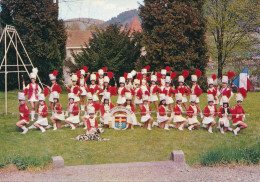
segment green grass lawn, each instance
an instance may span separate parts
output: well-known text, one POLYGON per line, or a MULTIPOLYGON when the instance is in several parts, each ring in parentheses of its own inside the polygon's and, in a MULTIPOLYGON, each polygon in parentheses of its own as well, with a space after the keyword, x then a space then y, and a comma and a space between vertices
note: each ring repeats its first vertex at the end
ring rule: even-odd
MULTIPOLYGON (((185 154, 186 160, 189 165, 199 163, 201 155, 206 152, 221 147, 238 147, 242 148, 258 144, 260 133, 260 109, 259 105, 260 101, 260 93, 249 93, 243 104, 246 113, 250 114, 246 121, 248 128, 244 130, 237 136, 230 132, 223 135, 214 127, 214 134, 210 134, 205 130, 201 128, 195 130, 191 132, 186 129, 183 131, 178 131, 174 129, 167 131, 155 127, 151 132, 143 128, 137 127, 133 130, 119 131, 111 129, 106 129, 102 137, 110 139, 110 141, 97 142, 95 141, 84 141, 86 142, 75 141, 71 139, 84 132, 83 128, 78 128, 73 131, 68 128, 62 129, 55 131, 51 129, 42 134, 39 130, 31 130, 25 135, 21 135, 21 131, 15 125, 19 118, 18 108, 19 104, 17 98, 17 91, 10 91, 8 94, 8 116, 4 115, 4 92, 0 93, 0 162, 0 167, 4 167, 6 163, 11 162, 22 164, 27 161, 28 165, 37 166, 45 164, 51 161, 51 156, 56 156, 61 155, 65 161, 65 165, 78 165, 133 162, 158 161, 169 160, 171 150, 183 150, 185 154)), ((63 93, 61 97, 61 100, 64 110, 67 103, 67 94, 63 93)), ((200 97, 201 103, 201 107, 205 108, 206 102, 206 95, 204 94, 200 97)), ((231 103, 233 107, 235 103, 234 96, 231 103)), ((116 98, 112 98, 114 104, 116 98)))

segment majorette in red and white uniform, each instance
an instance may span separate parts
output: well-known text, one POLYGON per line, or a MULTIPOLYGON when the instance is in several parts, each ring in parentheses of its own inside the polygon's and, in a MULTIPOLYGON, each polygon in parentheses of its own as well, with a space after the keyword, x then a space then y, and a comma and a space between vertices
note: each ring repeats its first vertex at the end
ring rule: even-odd
MULTIPOLYGON (((236 126, 242 122, 244 122, 245 116, 245 112, 242 106, 236 105, 232 111, 232 113, 233 125, 236 126)), ((243 101, 243 97, 241 93, 237 93, 239 94, 236 94, 236 100, 237 102, 240 101, 242 102, 243 101)))
MULTIPOLYGON (((224 127, 228 127, 228 128, 230 127, 229 116, 231 113, 232 115, 232 111, 231 107, 227 107, 225 108, 224 106, 221 106, 219 110, 219 115, 218 113, 219 119, 219 128, 220 126, 220 122, 223 122, 224 126, 224 127)), ((229 99, 225 96, 222 97, 223 103, 224 104, 222 105, 227 104, 229 103, 229 99)))
POLYGON ((128 117, 127 121, 129 124, 138 125, 138 124, 135 113, 136 113, 135 106, 136 105, 132 104, 132 95, 130 92, 126 92, 125 94, 126 100, 127 100, 131 101, 131 104, 129 105, 128 106, 126 102, 124 105, 125 107, 133 112, 130 116, 126 116, 128 117))
MULTIPOLYGON (((207 105, 204 110, 204 118, 202 122, 204 124, 210 124, 210 123, 215 121, 215 117, 217 116, 217 110, 216 105, 211 105, 213 106, 207 105)), ((211 93, 210 95, 207 95, 207 98, 208 102, 214 102, 214 97, 211 93)))
MULTIPOLYGON (((53 117, 57 118, 58 120, 63 121, 65 119, 64 114, 62 108, 62 106, 60 102, 56 102, 58 103, 55 103, 53 110, 53 117)), ((59 99, 59 95, 58 92, 54 91, 53 94, 53 99, 59 99)))
MULTIPOLYGON (((48 122, 47 118, 48 114, 48 109, 46 104, 45 103, 45 102, 42 104, 39 103, 37 110, 38 118, 39 119, 35 122, 42 126, 48 126, 48 122)), ((44 94, 39 94, 39 101, 45 101, 45 99, 44 94)), ((43 131, 45 131, 44 129, 43 131)))
POLYGON ((143 103, 142 98, 143 93, 141 88, 140 85, 140 80, 136 79, 135 78, 134 82, 136 86, 137 87, 133 89, 132 92, 132 93, 135 97, 134 104, 141 104, 143 103))
MULTIPOLYGON (((97 131, 98 127, 98 122, 96 118, 94 117, 90 117, 88 118, 86 124, 87 122, 87 130, 89 131, 93 128, 95 128, 97 131)), ((92 109, 91 108, 89 112, 91 113, 89 114, 94 114, 94 112, 95 112, 93 108, 92 109)))
MULTIPOLYGON (((54 83, 50 88, 50 93, 49 102, 53 102, 53 92, 55 91, 59 93, 60 94, 62 90, 60 86, 56 83, 54 83)), ((49 75, 50 80, 53 81, 51 80, 56 80, 56 75, 57 77, 58 71, 56 70, 54 70, 52 74, 51 72, 49 75)), ((46 97, 46 94, 45 95, 46 97)))
MULTIPOLYGON (((125 95, 126 92, 128 92, 130 91, 126 89, 125 86, 121 86, 117 88, 118 97, 117 100, 117 104, 122 105, 126 102, 125 95)), ((119 82, 120 86, 122 83, 125 84, 125 79, 124 77, 120 77, 119 82)))
POLYGON ((200 87, 197 83, 198 79, 201 75, 201 71, 197 69, 195 71, 195 75, 191 75, 191 79, 193 84, 192 83, 191 91, 191 95, 196 95, 196 102, 194 103, 199 103, 199 98, 202 93, 202 89, 200 87))
MULTIPOLYGON (((68 109, 69 117, 65 119, 71 123, 76 124, 78 124, 80 122, 79 117, 79 106, 77 102, 70 103, 70 101, 68 105, 68 109)), ((74 98, 74 96, 75 98, 74 93, 69 93, 68 95, 68 99, 72 99, 76 100, 74 98)), ((67 116, 67 113, 66 114, 67 116)))
MULTIPOLYGON (((104 72, 107 70, 105 66, 104 68, 98 70, 97 75, 97 80, 98 84, 97 84, 100 90, 103 90, 104 88, 104 72)), ((99 95, 103 95, 103 92, 99 92, 99 95)))
POLYGON ((157 73, 157 80, 162 91, 163 91, 164 88, 166 84, 166 78, 167 70, 166 69, 162 69, 161 72, 162 73, 157 73))
POLYGON ((207 80, 209 87, 207 91, 207 94, 212 94, 214 97, 214 104, 219 104, 219 100, 218 98, 220 94, 219 90, 217 89, 219 88, 214 87, 214 84, 217 78, 217 77, 214 73, 212 76, 207 79, 207 80))
POLYGON ((150 67, 148 64, 145 68, 141 69, 141 73, 138 73, 136 79, 139 79, 140 81, 140 85, 141 85, 145 84, 147 87, 147 82, 150 80, 151 76, 147 77, 147 71, 151 70, 150 69, 150 67))
MULTIPOLYGON (((189 125, 192 125, 200 122, 198 120, 197 118, 198 112, 199 114, 199 109, 197 105, 189 105, 189 107, 187 111, 187 113, 189 125)), ((195 102, 196 104, 196 95, 191 95, 190 98, 190 102, 195 102)))
MULTIPOLYGON (((116 92, 116 88, 109 85, 110 79, 108 76, 105 76, 104 79, 104 86, 102 92, 104 96, 104 93, 109 92, 110 93, 110 97, 113 95, 117 95, 116 92)), ((101 102, 103 103, 104 101, 104 97, 103 95, 101 102)), ((111 102, 111 99, 109 98, 110 99, 109 102, 111 102)))
MULTIPOLYGON (((20 116, 19 121, 23 121, 26 124, 30 123, 29 122, 29 113, 30 113, 28 105, 25 102, 24 104, 20 104, 19 109, 20 116)), ((25 97, 24 92, 18 92, 18 97, 19 101, 25 101, 25 97)))
POLYGON ((157 77, 156 75, 152 75, 151 77, 151 81, 152 83, 149 89, 150 94, 149 101, 149 102, 153 102, 158 101, 158 98, 157 93, 160 93, 161 91, 161 89, 157 86, 156 81, 157 81, 157 77))
MULTIPOLYGON (((220 97, 226 96, 229 100, 230 102, 230 100, 233 96, 233 93, 231 89, 226 86, 225 89, 223 86, 220 90, 220 94, 222 96, 220 97)), ((223 76, 222 79, 222 83, 228 84, 228 76, 223 76)), ((221 99, 220 101, 220 105, 223 105, 222 99, 221 97, 221 99)))
POLYGON ((166 103, 167 105, 175 103, 174 102, 172 98, 172 96, 174 96, 176 92, 177 91, 173 90, 173 88, 169 86, 166 85, 171 83, 171 81, 170 76, 166 76, 166 84, 164 88, 163 93, 165 94, 166 98, 166 103))
MULTIPOLYGON (((189 90, 186 86, 182 85, 183 86, 177 86, 177 93, 181 93, 182 95, 182 101, 183 103, 187 102, 187 96, 189 96, 190 92, 190 88, 189 90)), ((183 82, 184 84, 184 78, 181 74, 178 78, 178 82, 183 82)))
MULTIPOLYGON (((103 122, 104 125, 108 125, 110 121, 111 122, 112 121, 112 117, 110 113, 110 110, 115 107, 114 106, 111 102, 108 103, 110 104, 106 104, 104 103, 100 105, 101 117, 100 121, 103 122)), ((104 100, 106 100, 110 101, 110 94, 109 92, 104 92, 103 96, 104 100)))
POLYGON ((69 86, 67 89, 69 93, 73 93, 74 95, 74 102, 79 102, 80 100, 79 95, 81 95, 82 91, 78 85, 76 85, 77 79, 77 75, 72 75, 72 82, 75 84, 71 84, 73 85, 69 88, 69 86))
POLYGON ((97 110, 98 112, 100 108, 100 104, 97 103, 92 101, 93 102, 89 102, 91 100, 93 100, 93 98, 92 94, 88 92, 87 95, 88 101, 87 105, 85 107, 85 111, 84 118, 89 118, 89 114, 92 108, 93 110, 94 108, 95 116, 93 117, 97 117, 97 110))
MULTIPOLYGON (((170 119, 169 118, 167 115, 168 107, 163 105, 160 105, 158 111, 159 109, 159 113, 157 115, 157 122, 160 123, 164 122, 170 119)), ((165 94, 159 94, 160 100, 161 101, 165 100, 166 102, 166 98, 165 94)))
MULTIPOLYGON (((148 121, 151 117, 151 110, 152 112, 149 102, 146 103, 148 104, 143 104, 140 112, 141 114, 141 122, 144 123, 148 121)), ((148 101, 148 100, 149 96, 144 94, 142 99, 144 100, 142 101, 148 101)))
MULTIPOLYGON (((99 100, 98 96, 99 94, 102 90, 99 89, 98 85, 94 84, 90 84, 88 90, 89 94, 90 92, 93 98, 94 103, 95 102, 99 100)), ((95 74, 91 74, 90 77, 90 81, 96 81, 96 76, 95 74)))
POLYGON ((183 97, 181 93, 176 93, 178 94, 175 94, 176 99, 176 103, 174 107, 174 113, 173 122, 177 123, 178 122, 182 122, 186 120, 187 119, 183 117, 182 114, 183 112, 182 105, 181 105, 183 97), (178 105, 177 102, 177 101, 179 101, 178 105))
POLYGON ((136 75, 136 71, 134 70, 132 70, 131 73, 126 73, 125 76, 127 80, 126 85, 125 86, 127 90, 131 90, 135 88, 133 81, 133 77, 136 75))
POLYGON ((77 72, 78 80, 78 84, 82 92, 81 91, 81 96, 86 96, 87 92, 87 88, 88 88, 86 83, 87 79, 88 81, 89 75, 85 76, 86 72, 87 72, 88 68, 87 66, 83 66, 83 70, 82 68, 81 70, 77 72), (84 78, 81 78, 81 75, 84 77, 84 78))
MULTIPOLYGON (((25 85, 23 85, 23 89, 26 96, 28 93, 28 101, 31 102, 38 102, 38 94, 40 94, 42 90, 38 84, 36 83, 32 83, 28 84, 25 88, 25 85)), ((30 79, 32 79, 36 80, 37 76, 38 70, 37 68, 33 68, 32 71, 32 73, 30 73, 30 79)))

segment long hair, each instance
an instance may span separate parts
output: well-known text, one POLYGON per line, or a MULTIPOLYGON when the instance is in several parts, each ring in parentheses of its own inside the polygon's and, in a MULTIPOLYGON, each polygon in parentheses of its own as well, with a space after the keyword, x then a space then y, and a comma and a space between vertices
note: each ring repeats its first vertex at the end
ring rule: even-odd
POLYGON ((103 103, 105 106, 105 101, 108 100, 108 105, 110 105, 109 99, 104 99, 103 103))
MULTIPOLYGON (((229 103, 224 103, 227 104, 227 110, 228 114, 231 114, 230 110, 229 103)), ((224 104, 223 102, 223 106, 222 113, 223 115, 225 113, 224 104)))
MULTIPOLYGON (((122 105, 125 107, 127 106, 127 101, 122 105)), ((132 100, 130 103, 131 108, 133 104, 132 105, 132 100)))
MULTIPOLYGON (((53 104, 53 108, 55 108, 56 104, 54 101, 53 104)), ((57 99, 57 104, 58 102, 59 104, 59 99, 57 99)))
POLYGON ((166 106, 166 101, 164 105, 162 102, 164 100, 160 101, 159 106, 163 105, 166 106))

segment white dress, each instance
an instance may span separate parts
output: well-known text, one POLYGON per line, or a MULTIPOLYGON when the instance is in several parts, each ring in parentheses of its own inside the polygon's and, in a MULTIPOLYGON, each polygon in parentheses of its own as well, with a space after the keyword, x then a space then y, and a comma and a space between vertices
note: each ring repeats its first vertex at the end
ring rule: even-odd
MULTIPOLYGON (((99 82, 98 87, 103 90, 104 88, 103 84, 104 86, 104 78, 99 78, 99 82)), ((102 92, 98 95, 103 95, 103 92, 102 92)))
MULTIPOLYGON (((157 115, 157 122, 160 123, 167 121, 169 118, 167 115, 167 114, 164 116, 160 116, 159 112, 157 115)), ((166 114, 168 110, 167 106, 162 105, 162 107, 164 107, 166 114)))
POLYGON ((104 109, 105 111, 103 116, 104 118, 103 120, 102 117, 100 118, 101 122, 105 123, 103 124, 108 124, 111 120, 112 122, 112 118, 110 113, 109 112, 110 110, 110 106, 106 104, 105 106, 104 104, 104 109))
MULTIPOLYGON (((194 92, 196 85, 192 85, 191 91, 191 95, 195 95, 195 90, 194 92)), ((199 103, 200 101, 199 102, 199 97, 196 97, 196 99, 195 103, 199 103)), ((191 96, 189 101, 190 103, 191 101, 191 96)))
POLYGON ((124 88, 125 87, 119 87, 118 90, 118 95, 117 104, 121 105, 125 103, 126 102, 126 98, 121 95, 122 91, 124 88))
POLYGON ((170 87, 165 87, 165 90, 167 90, 166 100, 166 104, 169 105, 169 104, 173 104, 174 102, 172 98, 172 97, 169 96, 169 91, 170 87))
POLYGON ((143 102, 141 98, 140 100, 137 96, 137 92, 142 88, 136 88, 135 91, 135 95, 134 104, 142 104, 143 102))
POLYGON ((149 105, 142 105, 145 107, 146 111, 146 115, 142 116, 141 118, 141 122, 145 123, 146 122, 150 119, 151 115, 150 117, 149 105))
MULTIPOLYGON (((137 125, 137 121, 136 116, 133 112, 130 116, 128 114, 127 118, 127 122, 133 124, 133 125, 137 125)), ((126 108, 130 110, 131 110, 131 106, 129 105, 127 105, 126 108)))
POLYGON ((166 79, 161 79, 161 86, 160 87, 162 92, 164 90, 166 82, 166 79))
POLYGON ((74 124, 78 124, 80 122, 79 118, 79 114, 75 116, 72 114, 73 109, 74 105, 74 103, 72 104, 70 104, 69 109, 70 117, 66 118, 68 119, 65 119, 74 124))
MULTIPOLYGON (((78 94, 74 94, 74 102, 79 102, 80 100, 80 98, 76 95, 78 94)), ((73 93, 73 89, 78 86, 74 86, 72 85, 71 89, 71 93, 73 93)))
POLYGON ((192 114, 196 114, 191 117, 193 118, 188 118, 189 125, 190 125, 194 124, 199 123, 199 122, 196 115, 198 114, 197 106, 196 105, 192 106, 191 104, 191 106, 193 109, 194 113, 192 114))
POLYGON ((230 123, 228 117, 228 113, 227 109, 229 108, 223 108, 225 111, 224 115, 225 113, 224 117, 223 115, 221 119, 220 117, 219 119, 218 123, 219 121, 219 125, 220 127, 220 122, 223 122, 224 123, 224 127, 230 127, 230 123))
MULTIPOLYGON (((33 90, 33 92, 30 99, 28 99, 28 102, 38 102, 38 98, 37 100, 36 95, 37 93, 37 95, 41 93, 41 89, 39 85, 38 84, 38 88, 37 92, 35 92, 36 87, 36 83, 34 84, 31 83, 33 90)), ((29 85, 31 84, 29 84, 23 89, 28 89, 28 91, 30 86, 29 85)))
MULTIPOLYGON (((80 83, 80 88, 82 91, 81 96, 86 96, 87 94, 87 92, 85 86, 85 82, 84 84, 85 80, 84 78, 82 79, 80 79, 79 83, 80 81, 79 85, 80 83)), ((86 84, 86 86, 87 86, 87 85, 86 84)))
POLYGON ((125 86, 127 90, 132 90, 134 88, 132 83, 130 82, 128 82, 125 86))
MULTIPOLYGON (((38 120, 35 122, 42 126, 48 126, 48 122, 47 117, 45 118, 41 117, 43 116, 38 115, 38 120)), ((40 105, 39 108, 38 112, 41 113, 42 113, 42 111, 45 106, 46 105, 40 105)))
MULTIPOLYGON (((94 102, 99 100, 98 95, 97 97, 97 93, 95 93, 91 96, 93 96, 93 100, 94 102)), ((96 86, 97 85, 92 85, 91 83, 90 88, 94 89, 96 86)))
MULTIPOLYGON (((181 115, 174 115, 173 120, 173 122, 177 123, 178 122, 182 122, 186 120, 186 118, 185 118, 181 115)), ((180 105, 177 106, 180 108, 181 112, 183 112, 182 106, 180 105)))
POLYGON ((205 117, 204 115, 204 118, 202 122, 204 124, 209 124, 214 121, 215 121, 214 117, 212 116, 211 115, 213 115, 215 112, 214 104, 213 106, 209 106, 208 104, 207 108, 208 107, 210 111, 210 115, 211 114, 209 117, 205 117))
MULTIPOLYGON (((89 114, 89 112, 88 111, 93 108, 94 108, 95 111, 94 105, 93 107, 93 102, 92 104, 88 104, 87 107, 87 112, 86 110, 83 117, 87 119, 90 117, 89 114)), ((94 118, 98 117, 97 116, 97 115, 95 112, 94 118)))
POLYGON ((150 95, 148 100, 149 102, 153 102, 158 101, 158 98, 156 93, 153 93, 153 90, 156 85, 151 85, 150 90, 150 95))

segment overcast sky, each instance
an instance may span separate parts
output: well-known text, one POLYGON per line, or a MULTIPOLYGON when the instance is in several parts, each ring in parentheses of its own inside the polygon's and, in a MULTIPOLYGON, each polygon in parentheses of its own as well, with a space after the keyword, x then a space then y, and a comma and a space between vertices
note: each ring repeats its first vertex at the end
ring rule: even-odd
POLYGON ((59 16, 61 19, 82 18, 80 17, 87 18, 93 18, 102 20, 106 21, 116 16, 122 12, 133 9, 137 9, 139 7, 139 3, 143 3, 143 0, 59 0, 59 16))

